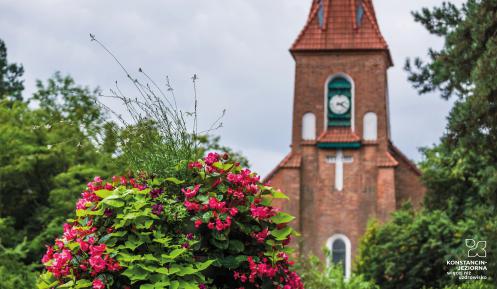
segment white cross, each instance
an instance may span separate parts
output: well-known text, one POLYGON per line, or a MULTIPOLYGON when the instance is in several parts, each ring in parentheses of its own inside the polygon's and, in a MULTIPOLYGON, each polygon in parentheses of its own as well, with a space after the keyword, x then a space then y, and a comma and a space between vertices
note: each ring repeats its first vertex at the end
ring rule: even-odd
POLYGON ((353 158, 348 156, 344 156, 342 150, 337 150, 336 156, 328 156, 327 161, 330 163, 334 163, 335 165, 335 186, 336 190, 341 191, 343 190, 344 182, 344 163, 351 163, 353 162, 353 158))

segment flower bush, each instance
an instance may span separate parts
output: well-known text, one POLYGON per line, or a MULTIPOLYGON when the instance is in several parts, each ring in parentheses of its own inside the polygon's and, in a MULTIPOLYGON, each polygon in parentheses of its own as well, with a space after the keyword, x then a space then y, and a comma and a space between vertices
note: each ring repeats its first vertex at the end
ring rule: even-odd
POLYGON ((42 261, 47 270, 39 277, 38 285, 39 289, 58 288, 142 288, 146 289, 163 288, 231 288, 242 289, 257 288, 298 289, 303 287, 298 275, 291 270, 292 262, 288 260, 291 249, 287 247, 294 232, 288 225, 293 217, 270 206, 274 198, 287 198, 284 194, 260 182, 260 177, 236 163, 230 162, 227 154, 210 153, 204 159, 178 166, 183 180, 175 178, 147 178, 127 179, 123 177, 115 177, 108 183, 97 177, 89 184, 76 205, 76 218, 68 220, 64 227, 64 232, 46 252, 42 261), (186 167, 186 174, 181 168, 186 167))

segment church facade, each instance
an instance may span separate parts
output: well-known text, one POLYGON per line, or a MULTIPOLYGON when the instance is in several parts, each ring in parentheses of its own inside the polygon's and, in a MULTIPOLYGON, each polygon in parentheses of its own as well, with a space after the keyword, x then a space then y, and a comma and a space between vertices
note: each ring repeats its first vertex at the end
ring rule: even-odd
POLYGON ((346 276, 350 275, 352 261, 360 239, 365 231, 368 221, 373 218, 383 221, 404 202, 409 201, 416 206, 422 202, 425 190, 420 180, 420 173, 416 166, 392 143, 390 134, 389 105, 387 70, 393 65, 388 46, 379 29, 372 0, 313 0, 307 22, 290 50, 296 64, 291 151, 266 178, 275 187, 279 188, 289 196, 291 200, 282 204, 283 209, 297 217, 293 225, 302 234, 301 253, 310 252, 322 256, 322 248, 327 246, 332 253, 331 261, 344 263, 346 276))

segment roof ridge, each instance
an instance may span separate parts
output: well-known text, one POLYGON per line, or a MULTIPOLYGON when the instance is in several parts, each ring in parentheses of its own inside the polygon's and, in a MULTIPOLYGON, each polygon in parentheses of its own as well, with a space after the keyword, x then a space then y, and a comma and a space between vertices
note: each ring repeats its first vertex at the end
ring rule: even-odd
POLYGON ((385 46, 388 47, 388 45, 382 34, 378 24, 372 0, 362 0, 367 2, 361 2, 364 4, 364 3, 368 3, 368 5, 363 6, 364 10, 365 10, 366 14, 370 20, 375 31, 385 46))
POLYGON ((306 30, 311 22, 313 21, 318 11, 319 7, 320 6, 317 6, 313 8, 315 0, 312 0, 311 5, 311 7, 308 18, 304 26, 299 33, 297 37, 293 43, 291 47, 294 48, 300 40, 306 30))

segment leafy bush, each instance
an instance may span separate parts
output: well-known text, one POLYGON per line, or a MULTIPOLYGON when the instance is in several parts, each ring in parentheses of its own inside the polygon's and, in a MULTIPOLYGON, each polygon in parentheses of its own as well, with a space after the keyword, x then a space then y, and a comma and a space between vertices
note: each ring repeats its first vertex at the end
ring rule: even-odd
POLYGON ((287 224, 294 218, 271 207, 272 198, 287 198, 282 193, 260 183, 258 176, 237 164, 228 161, 228 156, 211 153, 205 159, 178 166, 179 174, 188 176, 183 181, 176 178, 129 179, 114 177, 109 184, 96 177, 76 204, 77 218, 68 221, 64 226, 64 233, 47 251, 43 259, 46 270, 38 280, 38 289, 58 288, 207 288, 279 288, 283 289, 304 288, 298 275, 290 270, 289 251, 286 247, 293 231, 287 224))
POLYGON ((444 289, 492 289, 497 288, 493 285, 489 284, 482 281, 467 281, 467 282, 461 285, 454 285, 445 287, 444 289))
POLYGON ((382 225, 376 222, 370 224, 360 244, 357 265, 357 271, 369 280, 373 280, 382 288, 388 289, 392 288, 417 289, 425 287, 442 288, 458 281, 447 273, 451 269, 446 265, 446 260, 456 260, 468 253, 464 242, 464 236, 477 236, 474 231, 479 227, 474 220, 467 220, 453 223, 444 211, 425 211, 415 212, 412 208, 407 206, 393 214, 390 221, 382 225))
POLYGON ((353 274, 348 280, 345 279, 342 266, 335 266, 337 265, 327 266, 323 265, 319 258, 312 255, 307 257, 302 257, 296 265, 296 269, 299 274, 306 289, 380 289, 372 282, 366 281, 362 275, 357 275, 353 274))

